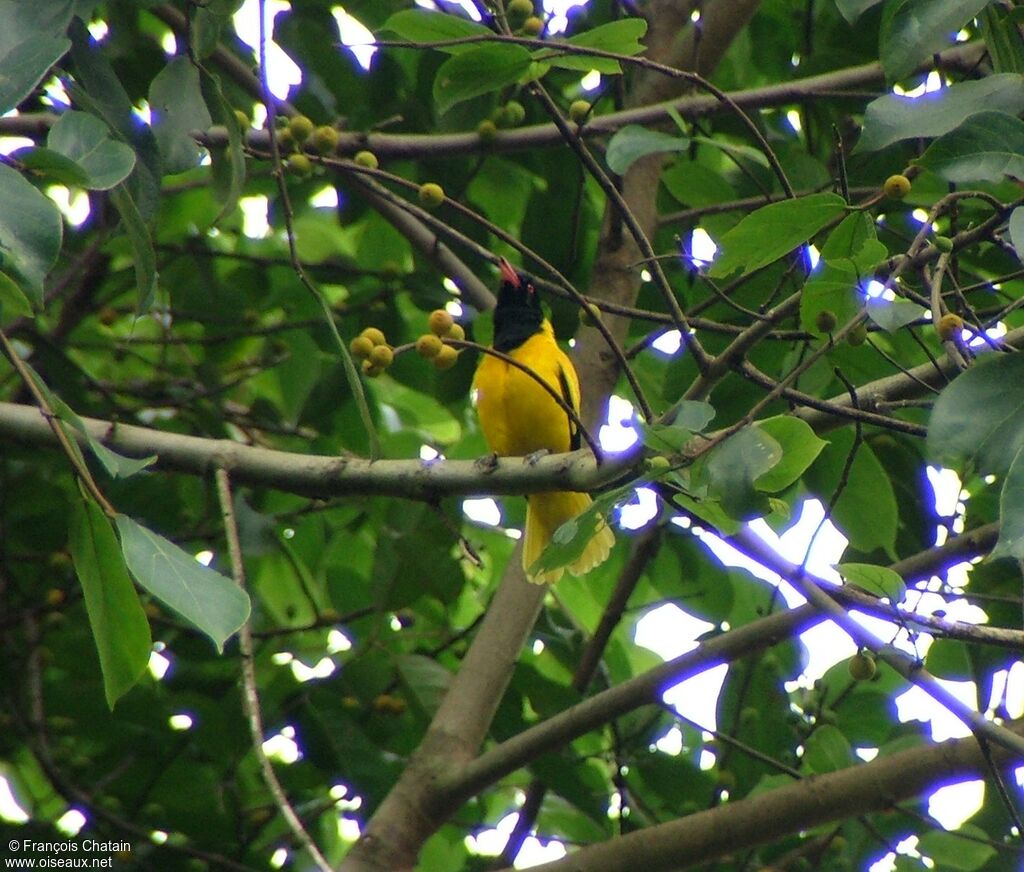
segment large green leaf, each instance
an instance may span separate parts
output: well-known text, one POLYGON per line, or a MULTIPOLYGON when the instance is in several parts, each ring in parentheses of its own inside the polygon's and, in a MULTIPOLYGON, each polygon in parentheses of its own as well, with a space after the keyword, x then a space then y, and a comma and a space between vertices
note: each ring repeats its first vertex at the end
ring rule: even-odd
POLYGON ((64 55, 71 43, 64 34, 74 11, 74 0, 54 0, 44 3, 25 2, 21 0, 0 0, 0 19, 3 23, 0 33, 0 115, 7 113, 29 95, 56 62, 64 55))
POLYGON ((800 301, 800 319, 802 330, 818 334, 823 333, 818 322, 818 317, 821 312, 831 312, 836 324, 840 326, 852 318, 860 311, 862 299, 859 287, 859 274, 848 265, 841 262, 835 265, 826 262, 818 268, 804 286, 800 301))
POLYGON ((994 4, 990 3, 983 11, 980 17, 981 33, 995 73, 1024 73, 1024 41, 1018 27, 1019 11, 1014 8, 1003 9, 994 4))
POLYGON ((61 215, 55 204, 24 179, 21 174, 5 165, 0 164, 0 200, 5 206, 0 212, 0 265, 5 273, 13 277, 35 306, 41 306, 43 298, 43 284, 47 275, 56 262, 62 242, 63 226, 61 215))
POLYGON ((932 411, 927 438, 928 452, 937 462, 952 466, 969 460, 981 472, 1000 475, 1007 472, 1024 443, 1024 354, 1018 353, 995 354, 984 357, 945 388, 939 396, 932 411))
POLYGON ((1024 121, 1003 112, 985 111, 971 116, 960 126, 936 140, 915 163, 938 174, 949 182, 960 183, 984 181, 999 182, 1007 176, 1024 177, 1024 121))
POLYGON ((851 766, 854 761, 851 745, 843 733, 838 727, 829 724, 825 724, 815 729, 805 742, 804 748, 803 763, 811 773, 823 773, 836 771, 851 766))
POLYGON ((635 161, 649 154, 682 151, 689 147, 690 141, 686 138, 648 129, 638 125, 631 124, 624 127, 615 133, 609 142, 606 152, 606 161, 611 171, 619 175, 623 175, 635 161))
POLYGON ((110 198, 120 214, 124 229, 130 243, 134 259, 137 294, 136 310, 140 313, 147 311, 156 295, 158 277, 155 254, 149 230, 137 205, 125 184, 121 183, 111 189, 110 198))
POLYGON ((937 864, 936 868, 953 872, 974 872, 984 866, 996 853, 996 849, 989 842, 991 837, 984 830, 972 825, 963 825, 957 831, 949 832, 938 830, 929 831, 920 838, 918 849, 922 854, 931 858, 937 864))
POLYGON ((421 655, 411 654, 398 658, 397 667, 399 676, 406 687, 409 695, 416 701, 427 716, 432 717, 436 712, 452 681, 452 673, 434 659, 421 655))
POLYGON ((33 311, 32 305, 25 293, 20 289, 16 281, 5 273, 0 270, 0 320, 5 316, 31 316, 33 311))
POLYGON ((125 515, 118 515, 116 521, 122 552, 131 574, 140 585, 208 636, 221 652, 226 640, 242 626, 250 614, 249 597, 231 580, 197 562, 195 558, 167 539, 139 524, 125 515))
POLYGON ((741 520, 765 514, 768 508, 768 502, 758 485, 760 480, 783 459, 783 448, 768 431, 757 426, 751 426, 743 429, 728 438, 709 453, 705 468, 710 494, 719 500, 722 506, 732 517, 741 520))
POLYGON ((1000 504, 1000 526, 998 540, 991 553, 991 558, 1013 557, 1019 560, 1024 559, 1024 446, 1021 446, 1011 463, 1001 489, 1000 504))
POLYGON ((212 120, 202 95, 198 70, 188 57, 179 56, 172 59, 154 79, 150 85, 149 100, 153 115, 153 125, 164 173, 171 174, 182 172, 198 165, 201 152, 192 135, 193 130, 203 131, 210 127, 212 120))
MULTIPOLYGON (((494 35, 492 31, 482 25, 459 16, 423 9, 409 9, 397 12, 390 16, 381 29, 397 34, 402 40, 418 43, 430 43, 472 37, 494 35)), ((451 54, 459 54, 477 47, 474 43, 439 47, 439 50, 451 54)))
POLYGON ((821 249, 821 258, 831 265, 852 268, 863 273, 871 269, 887 256, 887 251, 884 245, 878 241, 874 222, 869 214, 858 210, 846 216, 828 236, 821 249))
POLYGON ((954 35, 988 4, 988 0, 898 0, 886 6, 880 34, 880 59, 889 81, 902 79, 933 54, 951 45, 954 35))
POLYGON ((134 150, 124 143, 111 139, 109 127, 96 116, 83 112, 69 111, 62 114, 50 130, 47 140, 48 147, 72 160, 85 175, 83 185, 91 189, 107 190, 125 179, 133 170, 136 159, 134 150))
POLYGON ((433 86, 433 96, 439 112, 443 113, 458 103, 499 89, 514 83, 530 69, 530 53, 520 45, 479 45, 445 61, 437 71, 433 86))
POLYGON ((982 110, 999 112, 1017 115, 1024 110, 1024 76, 1016 74, 1000 74, 978 80, 955 83, 948 87, 913 98, 904 95, 887 94, 869 103, 865 113, 862 134, 857 144, 856 151, 878 150, 903 139, 938 137, 956 128, 970 116, 982 110))
POLYGON ((923 316, 924 312, 920 304, 905 300, 888 300, 877 298, 871 298, 866 301, 866 310, 869 317, 872 321, 887 332, 893 332, 923 316))
POLYGON ((845 201, 838 194, 820 193, 767 205, 748 215, 722 237, 719 244, 720 252, 708 273, 713 277, 723 278, 746 274, 774 262, 809 240, 822 229, 842 215, 846 207, 845 201))
POLYGON ((243 193, 246 176, 246 165, 243 138, 244 131, 226 97, 219 77, 211 74, 204 68, 202 72, 202 82, 205 91, 209 94, 211 113, 219 124, 224 126, 228 133, 228 144, 226 148, 214 148, 210 151, 216 190, 223 204, 215 223, 226 216, 231 215, 243 193))
MULTIPOLYGON (((898 525, 898 508, 892 484, 883 467, 869 445, 861 443, 845 479, 845 484, 832 509, 832 520, 858 551, 867 553, 880 548, 893 558, 898 525)), ((853 446, 854 436, 851 427, 829 433, 829 443, 806 474, 804 480, 810 489, 820 500, 829 503, 834 499, 853 446)))
POLYGON ((821 248, 821 263, 804 286, 800 304, 801 327, 808 332, 823 333, 817 320, 821 312, 831 312, 837 325, 844 324, 860 311, 863 299, 861 289, 862 277, 887 256, 886 247, 878 241, 874 224, 869 215, 856 211, 846 216, 828 236, 821 248))
POLYGON ((882 2, 882 0, 836 0, 836 4, 840 12, 849 23, 853 24, 859 17, 864 12, 882 2))
MULTIPOLYGON (((644 51, 644 47, 640 40, 646 33, 647 23, 643 18, 627 18, 607 23, 570 37, 566 42, 572 45, 596 49, 606 52, 629 56, 637 55, 644 51)), ((542 60, 554 67, 583 71, 596 70, 603 74, 613 74, 621 72, 620 63, 614 59, 572 54, 559 55, 547 50, 542 50, 535 53, 535 59, 542 60)))
POLYGON ((962 640, 940 638, 933 641, 928 650, 925 662, 925 666, 930 673, 941 679, 956 681, 971 681, 974 676, 971 664, 970 654, 966 645, 962 640))
POLYGON ((148 622, 128 573, 117 539, 109 520, 94 502, 82 499, 73 501, 69 537, 69 548, 83 592, 86 608, 99 656, 107 702, 111 709, 119 698, 137 682, 147 666, 152 642, 148 622))
POLYGON ((846 581, 880 598, 886 598, 895 605, 903 601, 906 595, 906 584, 900 575, 890 568, 872 564, 856 563, 840 563, 836 568, 846 581))
POLYGON ((1017 254, 1018 259, 1024 261, 1024 207, 1017 207, 1011 212, 1008 223, 1008 229, 1011 242, 1017 254))
POLYGON ((758 428, 773 438, 781 446, 782 456, 777 463, 755 480, 755 486, 758 490, 770 493, 778 492, 788 487, 797 481, 814 461, 827 443, 817 437, 812 429, 806 422, 789 415, 780 415, 755 423, 758 428))

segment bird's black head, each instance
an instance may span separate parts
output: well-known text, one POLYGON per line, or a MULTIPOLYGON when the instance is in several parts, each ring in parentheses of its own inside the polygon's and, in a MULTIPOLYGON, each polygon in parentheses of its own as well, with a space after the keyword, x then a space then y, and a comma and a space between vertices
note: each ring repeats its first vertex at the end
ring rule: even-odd
POLYGON ((539 297, 532 278, 527 274, 515 271, 508 261, 501 257, 499 264, 502 279, 494 316, 494 346, 498 351, 508 352, 516 348, 541 329, 544 318, 539 297))

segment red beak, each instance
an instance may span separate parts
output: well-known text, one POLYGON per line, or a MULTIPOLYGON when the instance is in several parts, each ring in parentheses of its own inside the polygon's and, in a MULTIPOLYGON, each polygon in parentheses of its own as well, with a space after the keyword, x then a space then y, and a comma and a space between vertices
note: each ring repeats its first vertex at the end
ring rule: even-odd
POLYGON ((502 280, 512 285, 513 287, 518 288, 521 283, 520 278, 510 263, 503 256, 499 260, 499 269, 502 280))

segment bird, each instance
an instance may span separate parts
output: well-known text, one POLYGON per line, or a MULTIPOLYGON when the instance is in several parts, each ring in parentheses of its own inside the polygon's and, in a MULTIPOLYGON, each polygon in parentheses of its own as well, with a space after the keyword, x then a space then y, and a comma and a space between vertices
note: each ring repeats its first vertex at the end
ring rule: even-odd
MULTIPOLYGON (((529 457, 542 452, 561 453, 581 447, 578 425, 542 385, 525 372, 495 355, 484 354, 475 374, 473 385, 479 422, 490 449, 496 456, 529 457)), ((501 281, 494 316, 493 348, 530 369, 578 414, 580 407, 580 383, 575 367, 556 342, 552 325, 543 312, 533 277, 515 269, 504 257, 499 260, 501 281)), ((554 584, 563 574, 562 568, 531 573, 530 569, 561 525, 577 517, 591 505, 591 497, 585 492, 559 491, 529 494, 522 555, 523 567, 529 581, 540 584, 554 584)), ((602 518, 595 533, 580 556, 567 567, 571 574, 581 576, 606 560, 614 543, 614 534, 602 518)))

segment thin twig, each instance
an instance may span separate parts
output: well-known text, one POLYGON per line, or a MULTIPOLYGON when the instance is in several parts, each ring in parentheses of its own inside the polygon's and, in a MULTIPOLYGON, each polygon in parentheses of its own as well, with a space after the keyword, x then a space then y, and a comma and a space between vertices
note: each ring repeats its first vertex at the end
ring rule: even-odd
POLYGON ((0 346, 32 396, 79 480, 107 517, 114 518, 117 514, 116 510, 104 496, 88 468, 84 463, 80 452, 68 435, 61 421, 37 383, 34 374, 20 357, 3 330, 0 330, 0 346))
MULTIPOLYGON (((256 682, 251 624, 248 619, 239 630, 239 646, 241 654, 241 671, 243 706, 249 726, 252 743, 263 777, 276 805, 298 843, 307 850, 320 872, 332 872, 331 867, 309 834, 290 803, 263 748, 264 740, 261 707, 256 682)), ((228 472, 222 467, 218 467, 215 474, 217 491, 234 581, 244 591, 246 587, 245 573, 228 472)))

